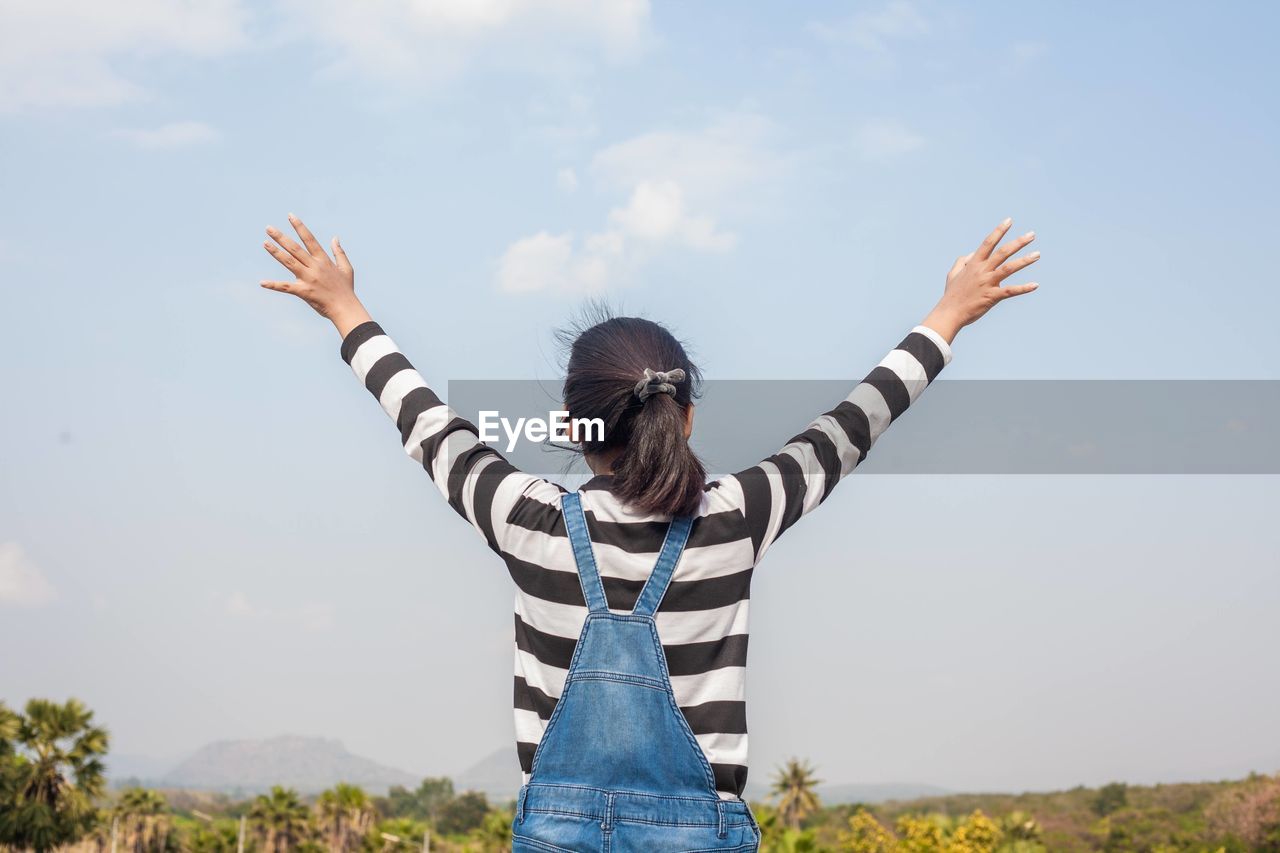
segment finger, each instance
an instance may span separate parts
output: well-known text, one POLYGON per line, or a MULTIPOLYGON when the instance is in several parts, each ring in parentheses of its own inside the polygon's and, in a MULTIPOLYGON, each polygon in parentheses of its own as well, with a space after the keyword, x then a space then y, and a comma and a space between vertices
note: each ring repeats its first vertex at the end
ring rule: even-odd
POLYGON ((274 291, 288 293, 295 292, 297 281, 280 281, 264 280, 259 283, 261 287, 274 291))
POLYGON ((288 219, 303 242, 309 253, 314 257, 318 258, 323 257, 327 259, 327 255, 312 233, 302 221, 295 214, 289 213, 288 219))
POLYGON ((352 267, 348 258, 344 250, 340 244, 338 237, 334 236, 332 239, 332 248, 336 264, 342 272, 352 272, 352 267))
POLYGON ((296 257, 279 246, 269 241, 264 241, 263 246, 274 257, 287 269, 294 274, 300 278, 306 269, 303 265, 296 257))
POLYGON ((1013 274, 1023 269, 1039 260, 1041 255, 1040 251, 1034 251, 1020 258, 1015 259, 999 267, 994 271, 997 281, 1001 281, 1013 274))
POLYGON ((974 253, 974 257, 979 260, 987 260, 991 255, 995 248, 1011 226, 1012 222, 1012 218, 1006 218, 991 232, 974 253))
POLYGON ((952 267, 947 276, 948 279, 959 273, 973 256, 973 253, 969 253, 958 257, 952 267))
POLYGON ((1035 231, 1030 231, 1023 235, 1003 246, 998 251, 994 253, 993 258, 995 265, 998 266, 1003 263, 1035 239, 1035 231))
POLYGON ((1032 282, 1019 285, 1012 285, 1000 288, 999 292, 1001 300, 1026 294, 1032 292, 1038 288, 1038 283, 1032 282))
POLYGON ((266 230, 267 234, 281 246, 301 264, 305 267, 309 265, 313 259, 311 255, 301 246, 273 226, 268 226, 266 230))

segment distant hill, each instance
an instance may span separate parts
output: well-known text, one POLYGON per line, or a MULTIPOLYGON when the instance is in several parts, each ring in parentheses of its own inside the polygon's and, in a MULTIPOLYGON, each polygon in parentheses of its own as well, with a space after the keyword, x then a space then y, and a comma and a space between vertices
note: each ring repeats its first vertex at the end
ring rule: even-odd
MULTIPOLYGON (((458 792, 470 790, 484 792, 491 803, 502 804, 514 798, 520 786, 521 776, 515 750, 510 747, 502 747, 452 778, 458 792)), ((932 785, 913 783, 886 783, 882 784, 836 784, 818 785, 817 792, 823 804, 831 806, 856 803, 875 804, 898 800, 945 796, 951 792, 946 789, 932 785)), ((769 784, 763 772, 758 782, 754 780, 747 785, 746 798, 751 801, 764 801, 769 792, 769 784)))
POLYGON ((303 793, 316 792, 341 782, 359 785, 372 793, 383 793, 392 785, 417 786, 422 777, 349 753, 341 742, 333 739, 283 736, 262 740, 219 741, 204 746, 157 780, 166 786, 207 790, 252 792, 266 790, 273 785, 292 787, 303 793))
POLYGON ((500 804, 515 799, 521 784, 521 771, 514 746, 505 746, 495 751, 452 778, 455 790, 460 792, 470 790, 485 793, 491 803, 500 804))
MULTIPOLYGON (((113 756, 109 762, 109 776, 113 784, 138 781, 151 786, 248 795, 268 790, 273 785, 292 787, 305 794, 318 792, 341 782, 359 785, 374 794, 384 794, 393 784, 415 789, 425 776, 435 776, 441 773, 412 774, 351 753, 336 739, 284 736, 267 739, 212 742, 176 763, 140 756, 113 756)), ((496 806, 514 800, 522 780, 515 749, 504 745, 460 772, 450 775, 456 791, 481 791, 496 806)), ((882 784, 823 784, 816 789, 823 805, 831 806, 854 803, 874 804, 948 795, 950 791, 936 786, 914 783, 886 783, 882 784)), ((770 792, 767 772, 753 773, 744 796, 752 802, 765 802, 770 792)))
POLYGON ((819 785, 816 790, 822 802, 828 805, 852 804, 857 803, 874 804, 897 800, 912 800, 924 797, 939 797, 948 795, 950 791, 940 787, 924 784, 910 783, 848 784, 819 785))
MULTIPOLYGON (((897 800, 913 800, 918 798, 944 796, 950 793, 947 789, 931 785, 918 783, 897 783, 865 784, 848 783, 844 784, 819 784, 815 790, 824 806, 832 806, 857 803, 874 804, 897 800)), ((764 802, 769 796, 769 780, 763 778, 748 782, 744 797, 751 802, 764 802)))

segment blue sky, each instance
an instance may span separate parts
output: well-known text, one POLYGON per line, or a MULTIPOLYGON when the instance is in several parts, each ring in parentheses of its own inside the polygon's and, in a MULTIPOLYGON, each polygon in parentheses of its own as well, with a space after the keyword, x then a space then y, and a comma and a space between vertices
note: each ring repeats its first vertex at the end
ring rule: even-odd
MULTIPOLYGON (((558 366, 551 333, 590 294, 670 323, 713 378, 858 378, 934 304, 949 265, 1006 215, 1038 234, 1037 293, 1001 307, 958 338, 948 378, 1278 378, 1269 325, 1280 309, 1268 244, 1277 234, 1276 10, 1262 4, 944 4, 910 0, 863 3, 592 3, 581 0, 206 3, 65 1, 0 5, 0 254, 8 352, 0 446, 0 698, 79 695, 98 710, 120 752, 173 757, 212 739, 293 732, 341 737, 351 749, 417 772, 453 772, 510 741, 510 593, 504 572, 397 448, 395 431, 338 357, 337 335, 299 302, 257 287, 277 269, 260 247, 263 227, 298 212, 323 239, 340 234, 366 304, 429 380, 554 377, 558 366)), ((854 478, 775 550, 756 576, 749 699, 754 774, 794 753, 811 757, 828 781, 922 781, 957 788, 1012 789, 1237 775, 1280 767, 1272 726, 1280 705, 1272 655, 1280 640, 1275 477, 897 477, 854 478)))

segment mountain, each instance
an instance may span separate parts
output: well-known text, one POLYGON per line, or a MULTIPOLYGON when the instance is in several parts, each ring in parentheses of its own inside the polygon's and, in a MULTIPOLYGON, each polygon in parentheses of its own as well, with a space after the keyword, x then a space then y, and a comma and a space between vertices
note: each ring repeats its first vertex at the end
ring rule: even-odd
POLYGON ((816 790, 822 802, 827 805, 850 804, 854 803, 875 804, 895 800, 912 800, 924 797, 944 796, 950 794, 949 790, 933 785, 910 783, 854 784, 819 785, 816 790))
POLYGON ((349 753, 339 740, 294 736, 283 736, 262 740, 219 741, 204 746, 160 778, 161 784, 174 787, 249 792, 265 790, 276 784, 294 788, 304 793, 320 791, 340 781, 362 786, 371 793, 383 793, 392 785, 417 786, 421 780, 417 775, 379 764, 369 759, 349 753))
POLYGON ((501 804, 516 798, 521 784, 521 774, 520 767, 514 746, 506 746, 495 751, 483 759, 452 777, 456 791, 461 792, 470 790, 485 793, 491 803, 501 804))
MULTIPOLYGON (((819 784, 815 790, 824 806, 856 803, 875 804, 895 800, 910 800, 924 797, 943 796, 952 793, 945 788, 919 783, 891 783, 869 784, 846 783, 842 784, 819 784)), ((754 780, 748 783, 744 798, 753 802, 765 802, 769 796, 770 783, 763 779, 758 782, 754 780)))
MULTIPOLYGON (((453 775, 454 789, 459 792, 470 790, 484 792, 492 803, 501 804, 513 799, 518 792, 521 779, 518 761, 513 747, 502 747, 460 773, 453 775)), ((874 804, 889 801, 948 795, 950 791, 936 786, 913 783, 885 783, 881 784, 826 784, 817 786, 817 792, 824 805, 836 805, 850 803, 874 804)), ((763 802, 769 795, 769 782, 763 778, 748 784, 745 794, 748 801, 763 802)))

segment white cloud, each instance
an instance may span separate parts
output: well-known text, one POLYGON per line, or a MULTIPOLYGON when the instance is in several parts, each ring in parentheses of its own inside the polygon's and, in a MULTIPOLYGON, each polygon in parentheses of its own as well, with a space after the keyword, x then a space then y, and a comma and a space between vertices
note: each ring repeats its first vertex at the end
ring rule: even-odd
POLYGON ((887 5, 875 11, 861 10, 841 21, 834 23, 815 22, 809 25, 809 30, 819 38, 830 43, 852 45, 869 52, 882 53, 888 51, 892 41, 927 34, 930 30, 930 23, 909 0, 891 0, 887 5))
POLYGON ((413 0, 365 0, 356 4, 347 0, 283 0, 302 26, 336 52, 334 70, 361 73, 385 79, 446 79, 464 71, 480 53, 492 64, 505 64, 525 70, 557 70, 572 66, 582 55, 605 60, 630 59, 642 49, 648 37, 649 0, 413 0))
POLYGON ((121 129, 114 131, 112 135, 126 140, 140 148, 150 150, 175 148, 203 144, 216 140, 219 135, 216 130, 204 123, 195 121, 186 121, 167 124, 156 128, 121 129))
POLYGON ((734 235, 719 230, 711 216, 691 216, 686 210, 680 185, 674 181, 642 182, 635 188, 627 205, 611 211, 609 219, 620 235, 653 244, 670 242, 705 251, 728 251, 735 243, 734 235))
MULTIPOLYGON (((788 160, 771 146, 772 124, 755 113, 726 114, 699 131, 653 131, 607 147, 594 154, 588 171, 594 183, 604 191, 620 194, 623 200, 610 209, 601 228, 583 233, 542 231, 512 242, 498 260, 496 278, 499 289, 512 293, 542 291, 593 292, 628 280, 657 254, 674 249, 716 253, 731 251, 738 242, 735 234, 721 225, 716 210, 740 211, 749 204, 740 196, 785 168, 788 160)), ((559 181, 563 189, 568 179, 563 169, 559 181)))
POLYGON ((543 231, 532 236, 520 239, 511 244, 500 259, 497 277, 499 288, 507 292, 523 292, 556 289, 558 285, 568 284, 575 279, 570 269, 573 258, 573 237, 571 233, 553 235, 543 231))
POLYGON ((643 182, 634 189, 626 205, 610 210, 605 230, 587 234, 579 242, 572 232, 553 235, 545 231, 516 241, 507 248, 498 263, 497 284, 502 291, 513 293, 543 291, 593 292, 626 278, 657 252, 670 247, 679 247, 708 252, 723 252, 732 249, 736 242, 736 235, 720 229, 712 217, 689 215, 679 185, 672 181, 643 182))
POLYGON ((923 148, 926 143, 924 137, 911 130, 898 120, 884 118, 866 120, 854 133, 855 147, 860 156, 869 161, 886 161, 923 148))
POLYGON ((204 0, 195 3, 182 0, 124 0, 115 3, 92 0, 0 0, 0 113, 39 107, 70 107, 110 105, 136 98, 145 90, 115 67, 116 61, 169 53, 209 58, 243 45, 245 13, 239 0, 204 0))
POLYGON ((276 623, 285 627, 310 631, 320 631, 330 629, 335 621, 336 607, 328 602, 306 601, 285 608, 277 609, 255 605, 244 593, 236 591, 224 600, 224 612, 234 618, 247 621, 276 623))
POLYGON ((8 605, 30 607, 38 606, 51 602, 56 596, 56 591, 37 566, 29 559, 20 545, 15 542, 0 543, 0 605, 8 605))
MULTIPOLYGON (((271 14, 261 14, 262 24, 280 23, 285 36, 317 42, 331 69, 411 82, 449 79, 481 60, 488 67, 541 73, 575 71, 600 62, 626 61, 640 54, 650 39, 649 0, 349 0, 279 0, 271 14)), ((40 107, 109 106, 146 96, 146 90, 125 68, 155 56, 216 57, 249 44, 250 12, 261 9, 242 0, 0 0, 0 113, 40 107)), ((549 133, 594 134, 594 123, 580 113, 582 104, 573 104, 568 126, 547 128, 549 133)))
POLYGON ((593 157, 590 169, 593 177, 607 188, 628 190, 646 181, 675 181, 693 203, 713 203, 728 194, 771 176, 783 167, 783 160, 771 149, 772 124, 762 116, 748 112, 725 114, 698 131, 653 131, 604 148, 593 157))

